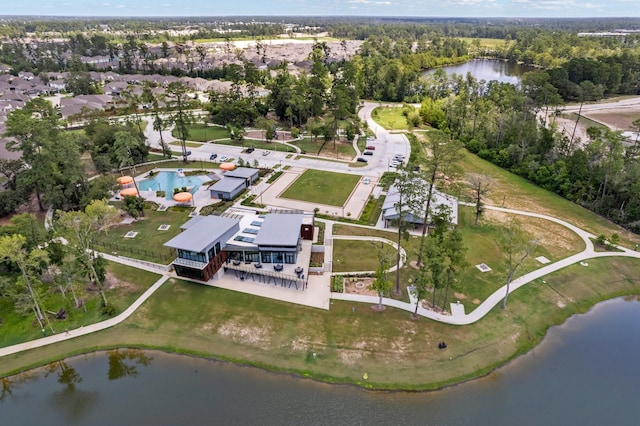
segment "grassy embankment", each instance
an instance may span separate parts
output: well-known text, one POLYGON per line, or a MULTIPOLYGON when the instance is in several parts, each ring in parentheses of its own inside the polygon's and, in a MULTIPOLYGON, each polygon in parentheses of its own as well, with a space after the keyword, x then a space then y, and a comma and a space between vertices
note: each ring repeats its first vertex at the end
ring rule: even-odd
POLYGON ((590 261, 589 275, 578 264, 546 277, 546 285, 539 280, 513 294, 507 310, 496 308, 478 323, 462 327, 446 325, 427 320, 412 321, 407 312, 389 309, 382 313, 375 312, 369 305, 334 301, 330 311, 317 310, 181 281, 169 281, 127 321, 111 329, 3 358, 0 368, 0 376, 83 352, 118 347, 155 348, 178 353, 217 358, 279 371, 290 372, 330 382, 345 382, 373 388, 398 389, 432 389, 485 374, 495 367, 533 347, 543 336, 549 326, 560 323, 574 313, 583 312, 596 302, 617 295, 638 292, 638 262, 628 259, 600 259, 590 261), (437 350, 437 341, 448 342, 448 350, 437 350), (366 371, 369 381, 361 379, 366 371))

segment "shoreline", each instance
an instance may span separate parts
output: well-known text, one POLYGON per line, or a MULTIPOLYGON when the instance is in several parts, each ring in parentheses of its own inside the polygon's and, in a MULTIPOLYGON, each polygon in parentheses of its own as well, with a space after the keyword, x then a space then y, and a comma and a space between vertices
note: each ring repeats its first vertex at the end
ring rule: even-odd
MULTIPOLYGON (((584 314, 600 303, 620 297, 632 295, 640 295, 640 288, 632 291, 612 294, 594 299, 579 301, 568 307, 560 321, 551 321, 543 326, 544 330, 538 330, 535 339, 520 347, 506 358, 491 363, 472 372, 444 380, 427 383, 413 384, 400 382, 392 383, 379 383, 362 379, 355 379, 347 377, 332 376, 326 373, 282 367, 246 358, 240 358, 187 347, 176 347, 169 345, 157 345, 144 343, 130 344, 111 344, 92 346, 81 345, 77 349, 63 350, 57 354, 49 357, 38 357, 33 361, 8 371, 0 372, 0 378, 10 378, 45 366, 53 362, 81 355, 119 349, 134 349, 156 351, 174 355, 179 355, 211 360, 241 366, 255 368, 271 373, 288 375, 302 379, 308 379, 318 382, 330 384, 352 386, 372 391, 393 392, 433 392, 470 382, 487 376, 496 370, 517 361, 523 355, 527 354, 541 343, 551 327, 561 326, 571 317, 584 314)), ((19 354, 15 354, 14 358, 22 358, 19 354)), ((49 350, 52 345, 42 347, 49 350)), ((74 338, 64 342, 74 342, 74 338)), ((25 354, 33 353, 28 350, 25 354)), ((376 373, 370 370, 369 374, 376 373)))

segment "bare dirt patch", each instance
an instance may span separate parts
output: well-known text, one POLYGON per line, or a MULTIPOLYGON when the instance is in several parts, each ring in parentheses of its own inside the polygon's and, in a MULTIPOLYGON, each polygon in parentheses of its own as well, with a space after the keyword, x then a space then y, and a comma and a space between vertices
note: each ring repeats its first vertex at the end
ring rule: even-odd
POLYGON ((218 332, 220 335, 227 336, 241 343, 259 346, 265 346, 270 344, 272 332, 266 325, 260 326, 250 326, 243 323, 242 319, 233 319, 223 324, 218 328, 218 332))
POLYGON ((630 111, 627 109, 623 110, 608 110, 604 112, 582 114, 586 117, 604 124, 615 130, 637 130, 637 127, 633 126, 632 122, 640 117, 640 111, 630 111))
POLYGON ((345 293, 372 296, 377 296, 376 292, 367 288, 373 283, 373 278, 359 278, 353 277, 351 278, 344 278, 344 285, 345 293))
MULTIPOLYGON (((536 238, 538 244, 544 246, 552 253, 556 255, 561 255, 565 252, 570 251, 574 251, 580 243, 580 238, 572 231, 562 226, 543 219, 515 215, 519 223, 518 227, 527 233, 536 238)), ((506 224, 514 215, 493 210, 487 210, 484 215, 484 219, 502 224, 506 224)))

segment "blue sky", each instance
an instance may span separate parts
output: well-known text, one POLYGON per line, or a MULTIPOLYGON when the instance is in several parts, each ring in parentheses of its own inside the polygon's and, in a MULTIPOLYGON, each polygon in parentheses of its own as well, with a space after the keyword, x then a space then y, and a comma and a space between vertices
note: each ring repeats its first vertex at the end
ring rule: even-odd
POLYGON ((255 15, 295 16, 304 15, 322 16, 333 15, 386 16, 465 17, 640 17, 640 2, 636 0, 234 0, 71 0, 0 0, 0 15, 92 16, 210 16, 255 15))

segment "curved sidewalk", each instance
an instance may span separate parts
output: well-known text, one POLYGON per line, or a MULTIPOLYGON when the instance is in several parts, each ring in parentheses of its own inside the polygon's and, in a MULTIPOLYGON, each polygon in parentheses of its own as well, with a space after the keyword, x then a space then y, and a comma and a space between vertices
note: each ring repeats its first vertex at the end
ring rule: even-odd
MULTIPOLYGON (((631 257, 640 259, 640 253, 623 247, 616 246, 622 252, 595 252, 591 239, 593 235, 563 220, 541 214, 497 207, 484 206, 488 209, 548 220, 562 225, 573 231, 585 241, 586 247, 582 252, 568 257, 516 278, 510 283, 509 294, 529 283, 573 264, 594 258, 607 257, 631 257)), ((438 321, 454 325, 467 325, 476 322, 482 318, 492 309, 502 301, 506 293, 506 284, 494 292, 469 314, 462 313, 459 311, 452 315, 443 315, 419 306, 417 312, 420 315, 438 321)), ((380 299, 376 296, 368 296, 338 293, 331 293, 332 299, 377 304, 380 299)), ((411 303, 404 302, 393 299, 383 298, 383 304, 414 313, 416 300, 411 294, 410 297, 411 303)), ((469 203, 460 203, 466 205, 469 203)))

